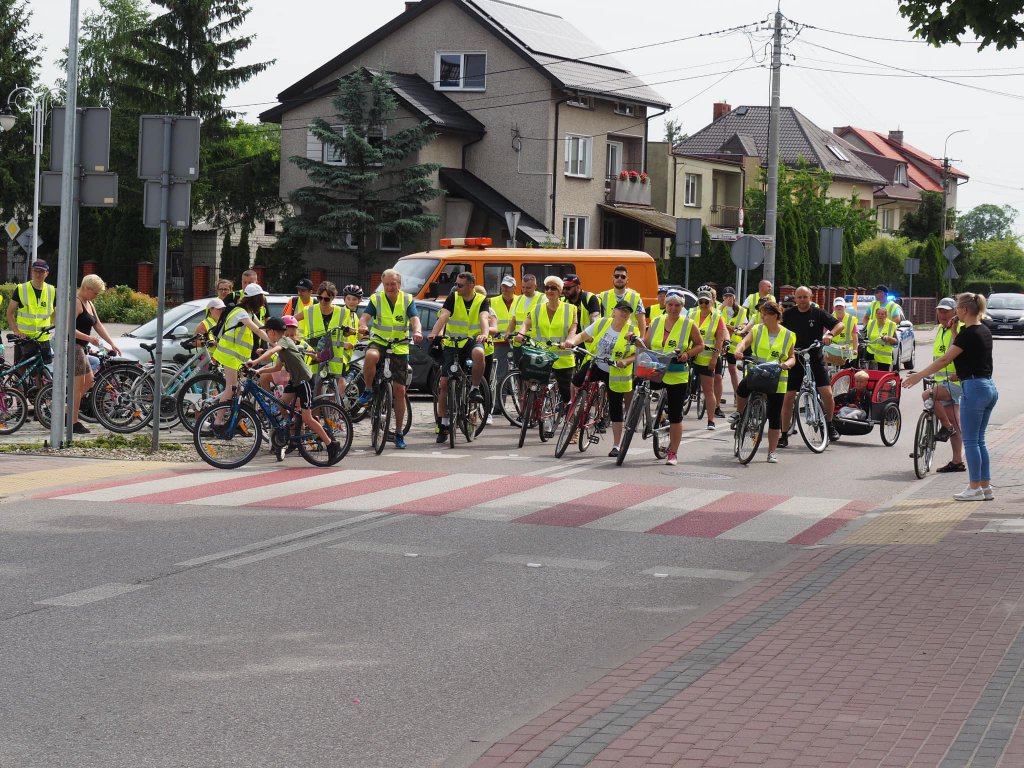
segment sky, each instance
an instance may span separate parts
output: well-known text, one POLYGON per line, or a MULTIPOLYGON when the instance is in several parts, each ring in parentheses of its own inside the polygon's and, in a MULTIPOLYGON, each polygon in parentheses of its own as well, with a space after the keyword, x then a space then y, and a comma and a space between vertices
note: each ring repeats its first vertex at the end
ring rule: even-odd
MULTIPOLYGON (((861 0, 854 4, 808 0, 782 0, 779 6, 790 27, 784 36, 781 105, 796 108, 822 128, 849 125, 880 131, 903 129, 905 141, 939 158, 946 156, 971 179, 958 190, 958 208, 963 212, 981 203, 1008 204, 1023 212, 1014 229, 1024 235, 1024 158, 1019 130, 1024 120, 1024 49, 997 51, 992 47, 979 52, 976 45, 932 47, 914 40, 894 0, 861 0)), ((666 117, 680 122, 684 133, 695 133, 711 121, 713 103, 724 100, 735 106, 769 104, 770 22, 776 3, 745 0, 712 3, 689 0, 632 0, 626 4, 587 0, 515 0, 564 17, 658 91, 674 107, 666 117), (707 34, 752 24, 743 31, 707 34)), ((288 0, 251 0, 252 11, 241 32, 257 36, 252 46, 239 57, 237 64, 276 59, 276 64, 227 96, 225 103, 255 122, 259 112, 274 105, 278 93, 403 11, 405 0, 288 0)), ((40 33, 45 50, 42 82, 53 83, 60 74, 54 62, 68 42, 70 0, 30 0, 32 31, 40 33)), ((663 120, 652 120, 651 140, 663 139, 663 120)), ((98 0, 79 0, 81 13, 98 10, 98 0)))

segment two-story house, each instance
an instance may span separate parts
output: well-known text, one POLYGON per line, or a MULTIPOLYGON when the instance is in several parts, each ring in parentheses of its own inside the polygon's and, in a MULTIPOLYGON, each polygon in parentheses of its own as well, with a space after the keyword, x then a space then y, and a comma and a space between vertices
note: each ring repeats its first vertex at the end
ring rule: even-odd
MULTIPOLYGON (((424 243, 380 242, 375 267, 386 266, 398 256, 421 247, 436 247, 439 237, 491 236, 497 244, 512 240, 520 245, 564 242, 565 247, 641 247, 645 230, 641 223, 606 225, 601 205, 605 204, 609 177, 617 178, 620 170, 644 170, 648 121, 668 108, 667 102, 566 20, 550 13, 498 0, 421 0, 407 3, 404 12, 278 94, 279 105, 261 114, 261 121, 281 123, 281 197, 310 181, 288 158, 297 155, 332 161, 307 127, 315 117, 333 118, 332 102, 339 78, 360 68, 389 73, 400 108, 396 121, 426 121, 437 136, 414 160, 440 164, 436 182, 447 194, 427 204, 427 210, 441 217, 441 224, 424 243), (520 211, 517 232, 507 232, 505 212, 520 211)), ((306 254, 308 264, 344 265, 344 250, 306 254)))

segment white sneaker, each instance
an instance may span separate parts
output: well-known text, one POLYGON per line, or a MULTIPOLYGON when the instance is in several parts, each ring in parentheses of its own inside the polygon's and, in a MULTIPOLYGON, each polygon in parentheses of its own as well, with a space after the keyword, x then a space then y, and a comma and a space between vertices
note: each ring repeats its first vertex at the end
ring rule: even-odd
POLYGON ((958 501, 981 501, 985 500, 985 494, 981 488, 973 489, 968 487, 959 493, 953 495, 953 498, 958 501))
POLYGON ((767 458, 767 463, 778 463, 779 461, 777 452, 769 452, 767 458))
POLYGON ((708 422, 706 427, 706 431, 715 431, 716 429, 716 424, 713 422, 708 422))
POLYGON ((991 486, 983 486, 981 489, 983 493, 985 501, 994 500, 994 494, 991 486))
POLYGON ((486 418, 486 424, 489 425, 493 424, 493 416, 489 413, 486 418))

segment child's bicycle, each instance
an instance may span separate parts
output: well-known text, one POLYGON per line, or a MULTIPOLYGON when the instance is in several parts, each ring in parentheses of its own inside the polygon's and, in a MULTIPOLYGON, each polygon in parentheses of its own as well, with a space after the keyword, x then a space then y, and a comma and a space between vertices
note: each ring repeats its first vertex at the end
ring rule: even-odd
MULTIPOLYGON (((196 450, 205 462, 219 469, 233 469, 243 466, 253 459, 259 451, 264 436, 262 420, 268 421, 271 444, 280 461, 291 448, 297 448, 304 459, 315 466, 326 467, 336 462, 331 460, 327 447, 313 429, 304 424, 299 411, 294 405, 285 403, 257 384, 259 372, 243 368, 238 371, 241 386, 236 388, 231 400, 214 403, 202 411, 197 419, 194 440, 196 450)), ((338 461, 346 455, 352 443, 352 428, 347 413, 330 398, 315 398, 309 409, 333 441, 337 441, 341 449, 338 461)))

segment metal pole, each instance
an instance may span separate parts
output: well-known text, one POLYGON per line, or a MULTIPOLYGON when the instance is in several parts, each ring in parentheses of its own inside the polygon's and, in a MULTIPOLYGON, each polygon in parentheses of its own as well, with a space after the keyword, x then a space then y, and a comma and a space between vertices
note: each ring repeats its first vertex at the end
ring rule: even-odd
POLYGON ((66 374, 67 404, 65 419, 65 445, 69 445, 73 442, 74 384, 75 375, 72 363, 75 351, 75 330, 76 288, 78 269, 78 256, 80 225, 80 209, 81 205, 80 188, 81 167, 78 161, 81 147, 81 110, 77 110, 75 145, 76 149, 75 176, 73 186, 72 228, 71 232, 72 240, 67 259, 62 259, 61 269, 68 271, 71 294, 69 298, 71 312, 68 329, 67 349, 68 353, 66 374))
POLYGON ((913 274, 912 272, 909 276, 908 297, 908 305, 906 315, 907 319, 912 321, 910 314, 910 308, 912 307, 913 287, 913 274))
POLYGON ((39 205, 40 169, 42 152, 46 105, 46 93, 35 94, 35 100, 33 112, 33 144, 35 165, 34 170, 34 178, 31 257, 26 273, 26 280, 30 279, 31 263, 37 260, 38 256, 39 224, 39 205))
MULTIPOLYGON (((829 257, 828 272, 828 282, 826 296, 826 304, 831 301, 832 275, 832 266, 831 253, 829 257)), ((831 311, 827 306, 825 311, 831 311)))
POLYGON ((690 260, 690 245, 688 242, 684 245, 685 251, 685 265, 684 288, 689 289, 690 260))
MULTIPOLYGON (((59 245, 59 253, 62 258, 70 252, 72 245, 73 208, 75 192, 74 179, 76 161, 76 135, 77 111, 79 0, 70 0, 69 45, 68 43, 66 114, 64 137, 59 245)), ((52 448, 62 447, 62 434, 66 419, 68 354, 67 346, 62 342, 55 351, 51 416, 50 444, 52 448)), ((72 276, 64 265, 59 266, 56 295, 56 326, 55 339, 69 339, 73 333, 74 323, 70 289, 72 276)))
POLYGON ((162 400, 162 368, 167 261, 169 214, 171 149, 173 118, 166 115, 163 119, 163 153, 161 179, 161 210, 160 239, 158 263, 158 300, 154 379, 154 393, 151 450, 155 454, 159 449, 159 437, 162 400))
POLYGON ((781 39, 782 17, 781 11, 777 11, 775 15, 772 61, 771 96, 768 155, 765 225, 765 234, 771 238, 771 242, 766 244, 766 252, 763 268, 763 279, 775 282, 775 238, 777 227, 777 205, 779 174, 779 135, 780 113, 781 61, 781 39))

